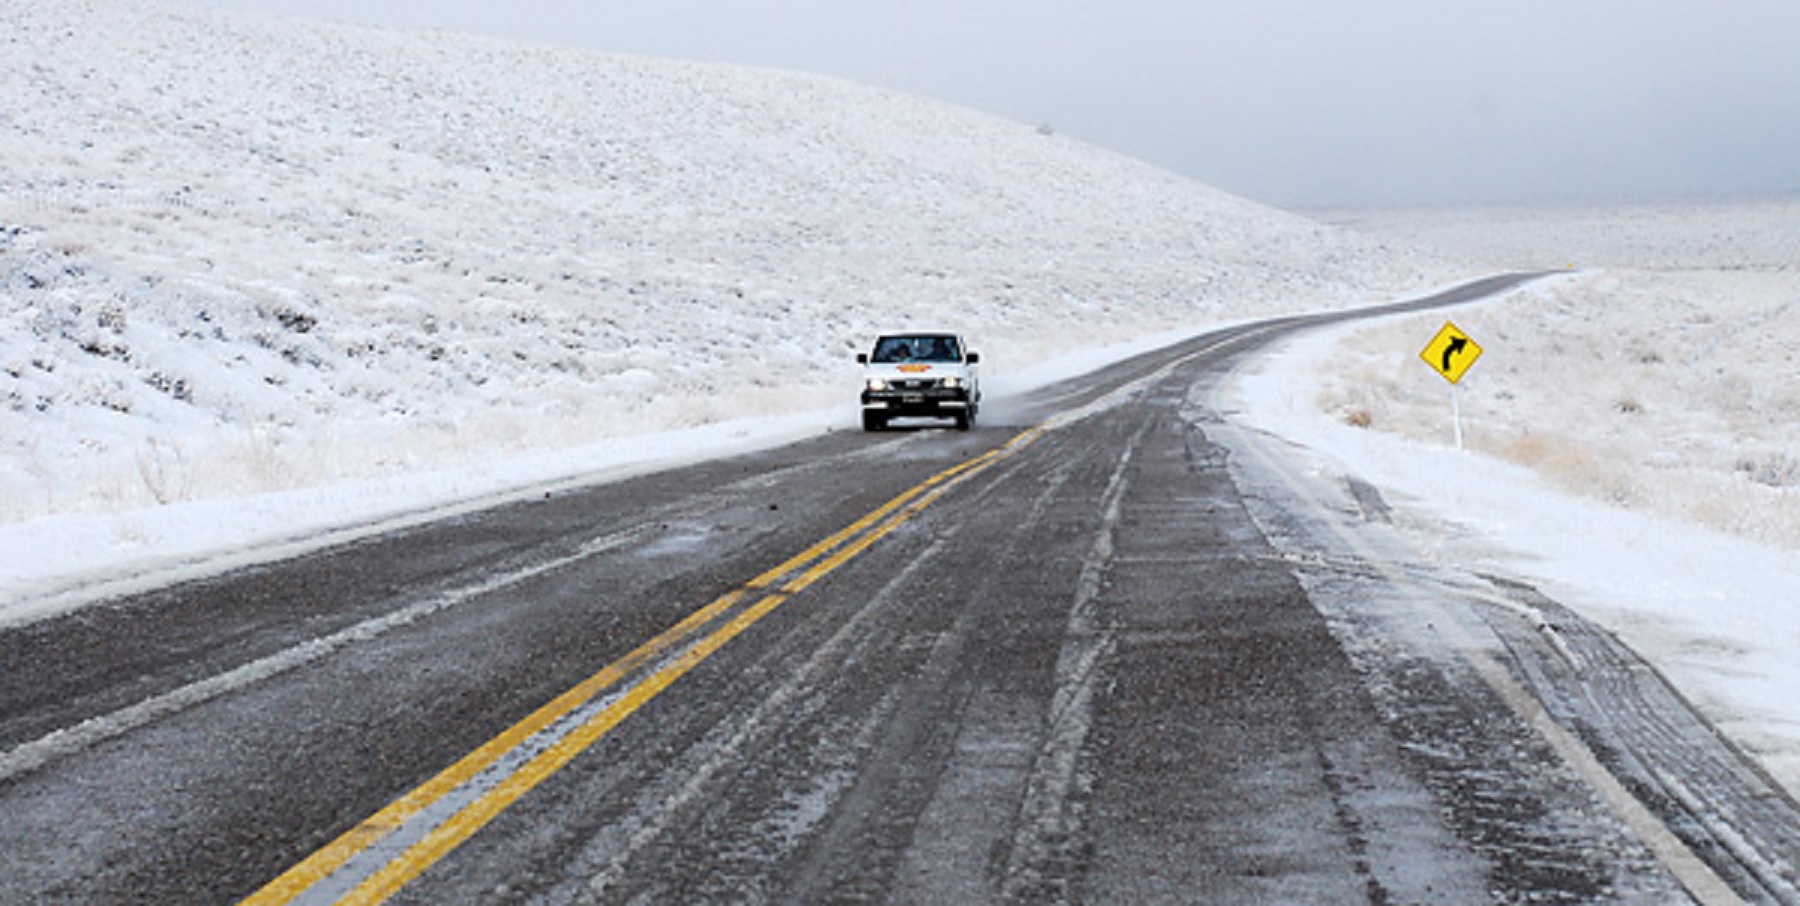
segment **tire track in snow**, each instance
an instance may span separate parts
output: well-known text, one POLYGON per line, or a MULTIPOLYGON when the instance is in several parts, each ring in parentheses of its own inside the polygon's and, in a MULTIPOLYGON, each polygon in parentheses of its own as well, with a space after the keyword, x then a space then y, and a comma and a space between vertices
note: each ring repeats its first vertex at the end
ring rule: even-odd
POLYGON ((1153 422, 1146 420, 1138 426, 1115 464, 1102 497, 1102 518, 1091 548, 1082 565, 1056 669, 1056 684, 1045 738, 1031 771, 1006 871, 1004 893, 1008 900, 1067 901, 1073 896, 1065 869, 1078 859, 1081 842, 1080 815, 1070 798, 1079 787, 1078 761, 1093 726, 1094 697, 1116 643, 1116 631, 1098 608, 1098 599, 1115 554, 1114 538, 1120 522, 1123 500, 1129 485, 1126 475, 1135 451, 1153 422))

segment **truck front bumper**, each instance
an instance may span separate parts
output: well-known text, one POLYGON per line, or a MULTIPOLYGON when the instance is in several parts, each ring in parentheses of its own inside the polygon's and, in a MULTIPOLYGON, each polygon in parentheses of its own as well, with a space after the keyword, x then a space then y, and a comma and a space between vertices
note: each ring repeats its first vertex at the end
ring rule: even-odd
POLYGON ((881 411, 894 416, 924 416, 941 415, 947 417, 968 410, 972 406, 966 389, 943 389, 864 391, 861 398, 862 408, 866 411, 881 411))

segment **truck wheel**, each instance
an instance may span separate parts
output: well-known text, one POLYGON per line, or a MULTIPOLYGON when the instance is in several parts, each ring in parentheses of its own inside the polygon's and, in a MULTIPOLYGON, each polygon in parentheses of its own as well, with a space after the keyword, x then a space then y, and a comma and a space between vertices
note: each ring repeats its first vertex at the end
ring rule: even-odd
POLYGON ((884 415, 877 412, 865 411, 862 415, 862 419, 863 429, 868 432, 875 432, 884 430, 886 427, 886 419, 884 415))
POLYGON ((967 431, 971 428, 973 420, 973 413, 965 410, 956 414, 955 419, 955 426, 958 431, 967 431))

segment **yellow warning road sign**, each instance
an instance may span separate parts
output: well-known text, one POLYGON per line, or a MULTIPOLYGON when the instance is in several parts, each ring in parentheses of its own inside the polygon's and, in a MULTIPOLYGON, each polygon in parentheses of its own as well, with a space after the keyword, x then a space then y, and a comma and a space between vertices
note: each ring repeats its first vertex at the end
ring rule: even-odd
POLYGON ((1482 347, 1453 323, 1447 321, 1437 334, 1420 353, 1420 358, 1452 384, 1457 384, 1482 353, 1482 347))

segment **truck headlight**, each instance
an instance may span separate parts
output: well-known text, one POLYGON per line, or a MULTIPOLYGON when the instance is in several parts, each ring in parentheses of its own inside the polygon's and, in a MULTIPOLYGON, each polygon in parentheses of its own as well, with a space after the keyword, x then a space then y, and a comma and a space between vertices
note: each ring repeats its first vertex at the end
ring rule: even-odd
POLYGON ((867 381, 866 387, 869 391, 878 392, 885 391, 888 387, 887 382, 879 378, 872 378, 867 381))
POLYGON ((946 389, 959 389, 962 385, 962 379, 952 376, 943 378, 940 385, 946 389))

